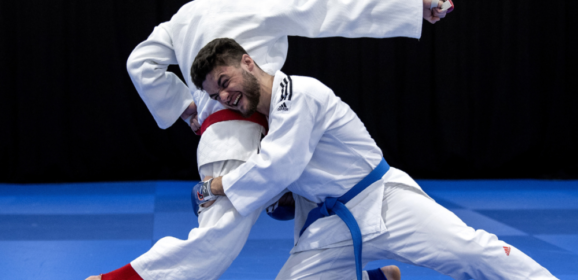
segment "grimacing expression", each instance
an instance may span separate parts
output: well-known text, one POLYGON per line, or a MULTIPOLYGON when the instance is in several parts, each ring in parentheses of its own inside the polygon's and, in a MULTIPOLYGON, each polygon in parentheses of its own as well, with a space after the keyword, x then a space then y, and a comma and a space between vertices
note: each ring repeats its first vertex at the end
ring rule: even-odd
POLYGON ((245 92, 245 96, 247 100, 247 103, 243 111, 239 111, 244 117, 248 117, 252 115, 256 110, 259 102, 260 96, 260 86, 258 81, 254 75, 243 69, 242 76, 243 74, 243 88, 245 92))
POLYGON ((248 117, 256 111, 259 102, 260 94, 260 84, 254 75, 241 67, 227 66, 217 67, 208 74, 202 86, 209 95, 211 99, 217 100, 227 108, 240 112, 243 116, 248 117))

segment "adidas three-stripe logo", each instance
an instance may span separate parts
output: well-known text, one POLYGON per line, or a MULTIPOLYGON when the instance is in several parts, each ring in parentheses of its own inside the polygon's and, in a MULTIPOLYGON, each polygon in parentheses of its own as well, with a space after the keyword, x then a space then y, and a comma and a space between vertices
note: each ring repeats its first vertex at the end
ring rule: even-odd
POLYGON ((292 81, 290 77, 288 75, 287 77, 283 79, 282 83, 280 85, 282 89, 281 96, 279 102, 287 100, 287 101, 291 101, 292 95, 292 81))
POLYGON ((287 102, 291 101, 292 95, 292 80, 289 75, 287 77, 283 79, 282 83, 280 84, 281 88, 281 96, 279 101, 277 102, 282 102, 278 108, 277 107, 277 111, 288 111, 290 107, 290 106, 287 105, 287 102))

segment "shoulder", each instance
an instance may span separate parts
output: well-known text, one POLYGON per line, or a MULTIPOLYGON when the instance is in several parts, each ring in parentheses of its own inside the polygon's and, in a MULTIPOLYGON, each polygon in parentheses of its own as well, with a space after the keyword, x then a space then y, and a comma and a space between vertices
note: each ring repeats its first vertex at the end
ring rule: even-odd
POLYGON ((306 109, 312 112, 317 111, 323 111, 336 97, 332 90, 317 79, 303 76, 291 76, 287 75, 282 78, 279 85, 278 93, 273 104, 273 110, 281 112, 301 111, 306 109))
POLYGON ((327 86, 320 81, 312 77, 293 75, 289 76, 286 76, 289 78, 297 84, 299 89, 301 89, 305 90, 309 88, 314 89, 321 89, 326 88, 324 89, 329 89, 327 86))
POLYGON ((325 95, 332 94, 334 93, 331 90, 321 82, 314 78, 302 76, 291 76, 287 75, 282 77, 278 86, 280 91, 277 103, 278 102, 286 101, 303 100, 307 100, 311 99, 315 100, 325 95))
POLYGON ((333 91, 327 86, 320 81, 316 79, 311 77, 301 76, 290 76, 292 82, 293 90, 294 94, 297 94, 307 99, 313 100, 319 102, 326 102, 328 98, 332 98, 336 96, 333 91))

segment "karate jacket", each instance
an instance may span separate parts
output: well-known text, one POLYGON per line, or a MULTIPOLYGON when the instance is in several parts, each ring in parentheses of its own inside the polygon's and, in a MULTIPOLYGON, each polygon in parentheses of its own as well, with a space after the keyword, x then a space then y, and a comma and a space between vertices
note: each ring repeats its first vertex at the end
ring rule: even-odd
MULTIPOLYGON (((222 183, 226 195, 238 212, 242 215, 248 215, 286 189, 315 203, 321 203, 328 197, 340 197, 371 172, 380 162, 383 156, 382 152, 371 137, 362 122, 349 106, 333 93, 329 88, 313 78, 296 76, 288 76, 278 70, 274 78, 269 114, 269 132, 262 140, 259 154, 254 154, 243 164, 223 177, 222 183)), ((421 192, 421 188, 406 173, 391 167, 383 178, 374 183, 346 204, 357 221, 364 239, 369 240, 387 231, 381 215, 382 203, 385 183, 400 183, 414 187, 421 192)), ((296 236, 297 241, 293 252, 351 244, 351 235, 345 223, 336 215, 319 219, 308 227, 301 237, 296 236)), ((296 232, 304 222, 305 213, 298 213, 296 220, 296 232)))
MULTIPOLYGON (((380 38, 401 36, 415 38, 419 38, 421 34, 423 4, 421 0, 360 0, 356 1, 340 0, 196 0, 186 4, 168 21, 157 26, 147 40, 138 45, 131 54, 127 62, 128 72, 138 92, 159 126, 164 129, 172 125, 192 101, 196 102, 200 124, 209 115, 224 108, 218 102, 211 100, 204 91, 197 90, 191 80, 190 69, 199 50, 213 39, 226 37, 235 39, 249 54, 263 70, 272 75, 282 67, 286 59, 288 48, 287 36, 324 37, 338 36, 347 37, 369 37, 380 38), (167 71, 167 66, 177 63, 185 79, 184 83, 173 73, 167 71)), ((254 143, 245 143, 243 139, 236 141, 229 141, 227 154, 213 144, 219 141, 220 133, 209 127, 203 136, 199 145, 197 162, 199 166, 211 162, 230 159, 245 160, 254 150, 254 143)), ((240 126, 246 126, 256 133, 260 129, 253 124, 246 124, 240 126)))

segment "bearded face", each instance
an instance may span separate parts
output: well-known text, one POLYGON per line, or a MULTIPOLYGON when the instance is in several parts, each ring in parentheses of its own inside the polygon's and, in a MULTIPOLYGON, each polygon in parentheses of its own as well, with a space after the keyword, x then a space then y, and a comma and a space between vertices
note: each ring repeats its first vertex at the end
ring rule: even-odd
POLYGON ((207 93, 211 99, 218 101, 226 107, 226 108, 240 112, 243 116, 248 117, 254 113, 259 105, 260 99, 261 84, 254 74, 240 66, 219 66, 208 73, 202 87, 207 93))
POLYGON ((242 85, 245 98, 247 102, 243 108, 239 108, 239 112, 245 117, 249 117, 256 111, 260 96, 260 86, 257 80, 254 75, 243 69, 242 72, 243 81, 242 85))

